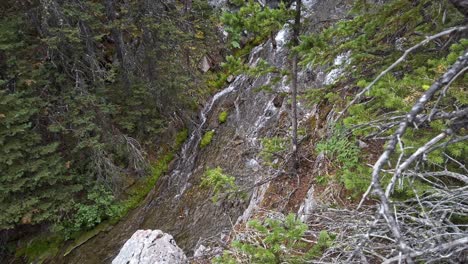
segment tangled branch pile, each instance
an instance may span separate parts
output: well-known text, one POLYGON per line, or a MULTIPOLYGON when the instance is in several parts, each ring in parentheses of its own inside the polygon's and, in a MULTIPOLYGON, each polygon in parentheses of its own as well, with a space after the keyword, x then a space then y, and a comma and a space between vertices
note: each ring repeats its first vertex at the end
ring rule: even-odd
MULTIPOLYGON (((338 242, 323 255, 322 259, 334 263, 340 262, 353 263, 371 263, 376 261, 384 263, 413 263, 417 262, 436 263, 443 261, 450 263, 462 263, 467 261, 468 239, 466 220, 468 216, 468 185, 468 171, 465 166, 466 156, 462 154, 458 158, 452 157, 448 148, 454 144, 463 144, 467 140, 468 108, 464 105, 456 106, 455 110, 448 112, 440 104, 444 99, 450 86, 458 78, 463 78, 465 72, 468 68, 468 51, 465 50, 437 81, 432 84, 407 113, 397 116, 389 116, 371 124, 381 130, 373 136, 379 135, 392 128, 397 128, 390 136, 385 149, 373 167, 371 183, 361 202, 360 206, 372 191, 380 201, 375 209, 377 213, 372 221, 359 221, 352 224, 356 226, 350 234, 345 232, 350 228, 339 227, 339 233, 347 234, 339 236, 338 242), (444 129, 416 147, 406 147, 405 134, 420 129, 431 127, 431 122, 442 121, 445 125, 444 129), (443 162, 439 164, 431 162, 427 157, 437 151, 444 157, 443 162), (391 196, 399 190, 407 189, 411 194, 407 198, 391 196), (398 158, 392 158, 399 151, 398 158)), ((468 27, 458 27, 444 32, 466 31, 468 27)), ((377 80, 403 59, 401 59, 384 71, 377 80)), ((376 81, 374 81, 364 91, 369 90, 376 81)), ((359 100, 360 93, 351 103, 359 100)), ((460 151, 466 154, 466 146, 460 151)))

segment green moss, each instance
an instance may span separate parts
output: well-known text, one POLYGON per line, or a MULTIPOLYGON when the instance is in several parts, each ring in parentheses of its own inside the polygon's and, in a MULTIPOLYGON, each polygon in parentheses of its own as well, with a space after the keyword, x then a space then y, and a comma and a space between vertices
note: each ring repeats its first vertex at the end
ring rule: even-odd
MULTIPOLYGON (((68 239, 75 240, 66 248, 64 256, 68 254, 81 245, 93 237, 115 224, 128 214, 129 211, 137 207, 154 187, 161 176, 168 171, 169 165, 173 159, 176 151, 178 151, 188 136, 188 130, 184 129, 175 136, 173 147, 168 151, 160 156, 156 161, 151 164, 151 174, 147 177, 140 180, 129 189, 127 198, 115 204, 119 209, 118 214, 113 218, 102 222, 93 228, 88 230, 81 230, 67 235, 68 239)), ((40 263, 48 257, 56 255, 64 242, 64 235, 50 237, 39 237, 32 240, 25 246, 17 250, 16 256, 25 256, 31 261, 35 261, 40 263)), ((59 234, 66 233, 66 230, 61 230, 56 233, 59 234)))
POLYGON ((187 130, 186 128, 176 134, 174 147, 172 147, 176 150, 178 150, 186 140, 188 138, 189 134, 188 128, 187 130))
POLYGON ((66 256, 76 248, 87 242, 89 240, 100 233, 102 231, 104 231, 111 227, 111 223, 109 222, 103 222, 91 230, 85 232, 81 234, 67 247, 63 256, 66 256))
POLYGON ((167 172, 169 167, 169 163, 173 160, 175 154, 181 147, 188 137, 189 133, 188 129, 183 129, 176 134, 173 145, 172 150, 165 153, 160 156, 156 161, 151 164, 151 174, 149 177, 145 178, 138 182, 133 186, 129 192, 129 197, 121 203, 122 211, 118 218, 112 220, 111 222, 116 222, 128 213, 128 211, 138 206, 156 184, 158 180, 163 174, 167 172))
POLYGON ((206 132, 202 138, 200 143, 200 147, 203 148, 210 144, 215 133, 215 131, 213 130, 206 132))
POLYGON ((28 262, 35 263, 43 263, 46 258, 56 255, 58 253, 60 246, 63 242, 63 239, 59 236, 39 236, 28 241, 25 245, 19 246, 16 252, 16 256, 19 257, 25 256, 28 260, 28 262))
POLYGON ((158 180, 168 169, 170 161, 174 158, 174 152, 170 152, 161 156, 157 161, 152 164, 151 169, 151 173, 150 177, 145 178, 134 185, 129 192, 129 197, 120 204, 122 210, 118 217, 111 220, 111 222, 116 223, 132 209, 136 208, 152 189, 156 184, 158 180))
POLYGON ((223 111, 219 114, 218 119, 219 123, 222 124, 226 122, 228 116, 228 112, 227 111, 223 111))

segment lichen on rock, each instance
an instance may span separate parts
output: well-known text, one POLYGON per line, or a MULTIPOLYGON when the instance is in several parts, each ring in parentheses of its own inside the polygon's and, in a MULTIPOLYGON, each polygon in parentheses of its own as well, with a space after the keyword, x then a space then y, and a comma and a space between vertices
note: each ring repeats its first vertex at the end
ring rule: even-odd
POLYGON ((132 236, 124 245, 117 256, 112 262, 112 264, 154 264, 156 263, 161 264, 188 263, 187 258, 182 250, 177 245, 173 237, 169 234, 165 233, 160 230, 137 230, 132 236))

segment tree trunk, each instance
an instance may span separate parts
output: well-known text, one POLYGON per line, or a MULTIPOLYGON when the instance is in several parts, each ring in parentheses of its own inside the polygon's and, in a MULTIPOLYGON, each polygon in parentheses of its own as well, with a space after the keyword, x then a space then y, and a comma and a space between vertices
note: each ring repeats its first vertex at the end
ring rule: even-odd
POLYGON ((188 13, 192 8, 192 0, 184 0, 184 13, 188 13))
MULTIPOLYGON (((293 51, 292 64, 292 70, 291 74, 292 82, 292 125, 293 129, 292 134, 292 141, 293 149, 292 158, 294 170, 294 173, 297 173, 298 163, 298 150, 297 127, 297 87, 298 65, 298 53, 293 51)), ((300 25, 301 13, 301 0, 296 0, 296 10, 295 19, 293 27, 292 43, 292 47, 296 47, 299 43, 298 38, 299 37, 301 24, 300 25)))
MULTIPOLYGON (((113 26, 111 30, 111 34, 116 47, 117 58, 119 61, 122 74, 122 80, 127 94, 130 94, 130 87, 131 85, 127 68, 125 54, 125 44, 123 38, 123 34, 121 30, 114 26, 113 26)), ((106 11, 109 21, 111 24, 117 19, 113 0, 106 0, 105 4, 106 6, 106 11)))
POLYGON ((276 43, 275 35, 273 31, 270 32, 270 37, 272 45, 273 50, 276 50, 277 46, 277 41, 276 43))

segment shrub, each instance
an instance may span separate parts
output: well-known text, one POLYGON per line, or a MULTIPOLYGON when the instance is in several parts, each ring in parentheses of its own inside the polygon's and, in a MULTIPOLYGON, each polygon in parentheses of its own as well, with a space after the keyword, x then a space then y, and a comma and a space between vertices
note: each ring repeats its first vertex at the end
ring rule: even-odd
POLYGON ((274 137, 270 138, 265 138, 261 139, 262 147, 262 151, 261 149, 260 155, 265 163, 268 165, 273 167, 277 167, 277 164, 274 164, 275 158, 281 157, 281 153, 285 151, 287 149, 288 143, 288 139, 283 138, 279 137, 274 137))
POLYGON ((316 147, 316 152, 319 153, 323 152, 328 157, 331 159, 335 159, 340 162, 340 166, 343 168, 350 168, 354 167, 358 163, 360 151, 358 147, 346 137, 344 129, 340 128, 334 128, 333 133, 331 137, 325 140, 319 142, 316 147))
POLYGON ((175 149, 177 151, 182 145, 185 142, 189 135, 189 133, 188 129, 183 129, 183 130, 177 133, 175 139, 175 141, 173 149, 175 149))
POLYGON ((281 3, 278 8, 269 8, 268 6, 262 7, 261 4, 249 0, 246 4, 244 1, 236 1, 240 8, 237 12, 232 13, 228 12, 224 12, 220 20, 224 23, 224 28, 229 35, 229 43, 234 48, 241 48, 241 37, 243 32, 247 32, 250 39, 255 38, 263 40, 269 37, 271 33, 277 31, 291 18, 293 13, 288 9, 284 3, 281 3))
POLYGON ((248 222, 245 232, 249 234, 248 236, 239 236, 243 239, 234 240, 231 244, 229 251, 225 251, 223 255, 214 259, 213 263, 236 263, 240 262, 244 263, 304 263, 314 257, 320 256, 321 253, 332 244, 334 237, 325 231, 321 231, 317 243, 310 249, 308 245, 301 241, 308 227, 293 214, 290 214, 283 219, 267 218, 261 221, 256 219, 248 222))
POLYGON ((213 130, 206 132, 203 136, 200 143, 200 147, 203 148, 209 145, 210 144, 215 133, 215 131, 213 130))
MULTIPOLYGON (((201 187, 207 187, 211 188, 213 192, 212 201, 217 202, 223 193, 229 193, 233 194, 238 191, 238 187, 235 183, 235 177, 224 174, 222 168, 216 167, 217 168, 207 170, 202 178, 201 187)), ((231 195, 228 196, 231 197, 231 195)))
POLYGON ((319 237, 316 244, 308 251, 306 255, 306 259, 312 259, 321 256, 324 251, 328 248, 332 246, 332 244, 335 239, 336 235, 332 234, 329 234, 326 230, 322 230, 319 234, 319 237))
POLYGON ((361 163, 359 158, 360 156, 360 149, 346 135, 344 128, 337 127, 333 129, 333 135, 329 138, 318 142, 315 149, 317 153, 324 153, 330 160, 334 160, 333 164, 338 168, 337 175, 339 175, 339 180, 344 184, 346 189, 353 191, 355 196, 365 192, 370 182, 370 169, 361 163))
POLYGON ((222 124, 226 122, 227 121, 228 113, 227 111, 223 111, 219 114, 218 119, 219 123, 222 124))
POLYGON ((66 224, 66 229, 67 233, 90 229, 107 219, 115 217, 119 215, 122 208, 115 203, 115 199, 111 192, 102 186, 97 186, 88 193, 87 198, 88 203, 80 203, 76 204, 76 213, 70 223, 66 224))

